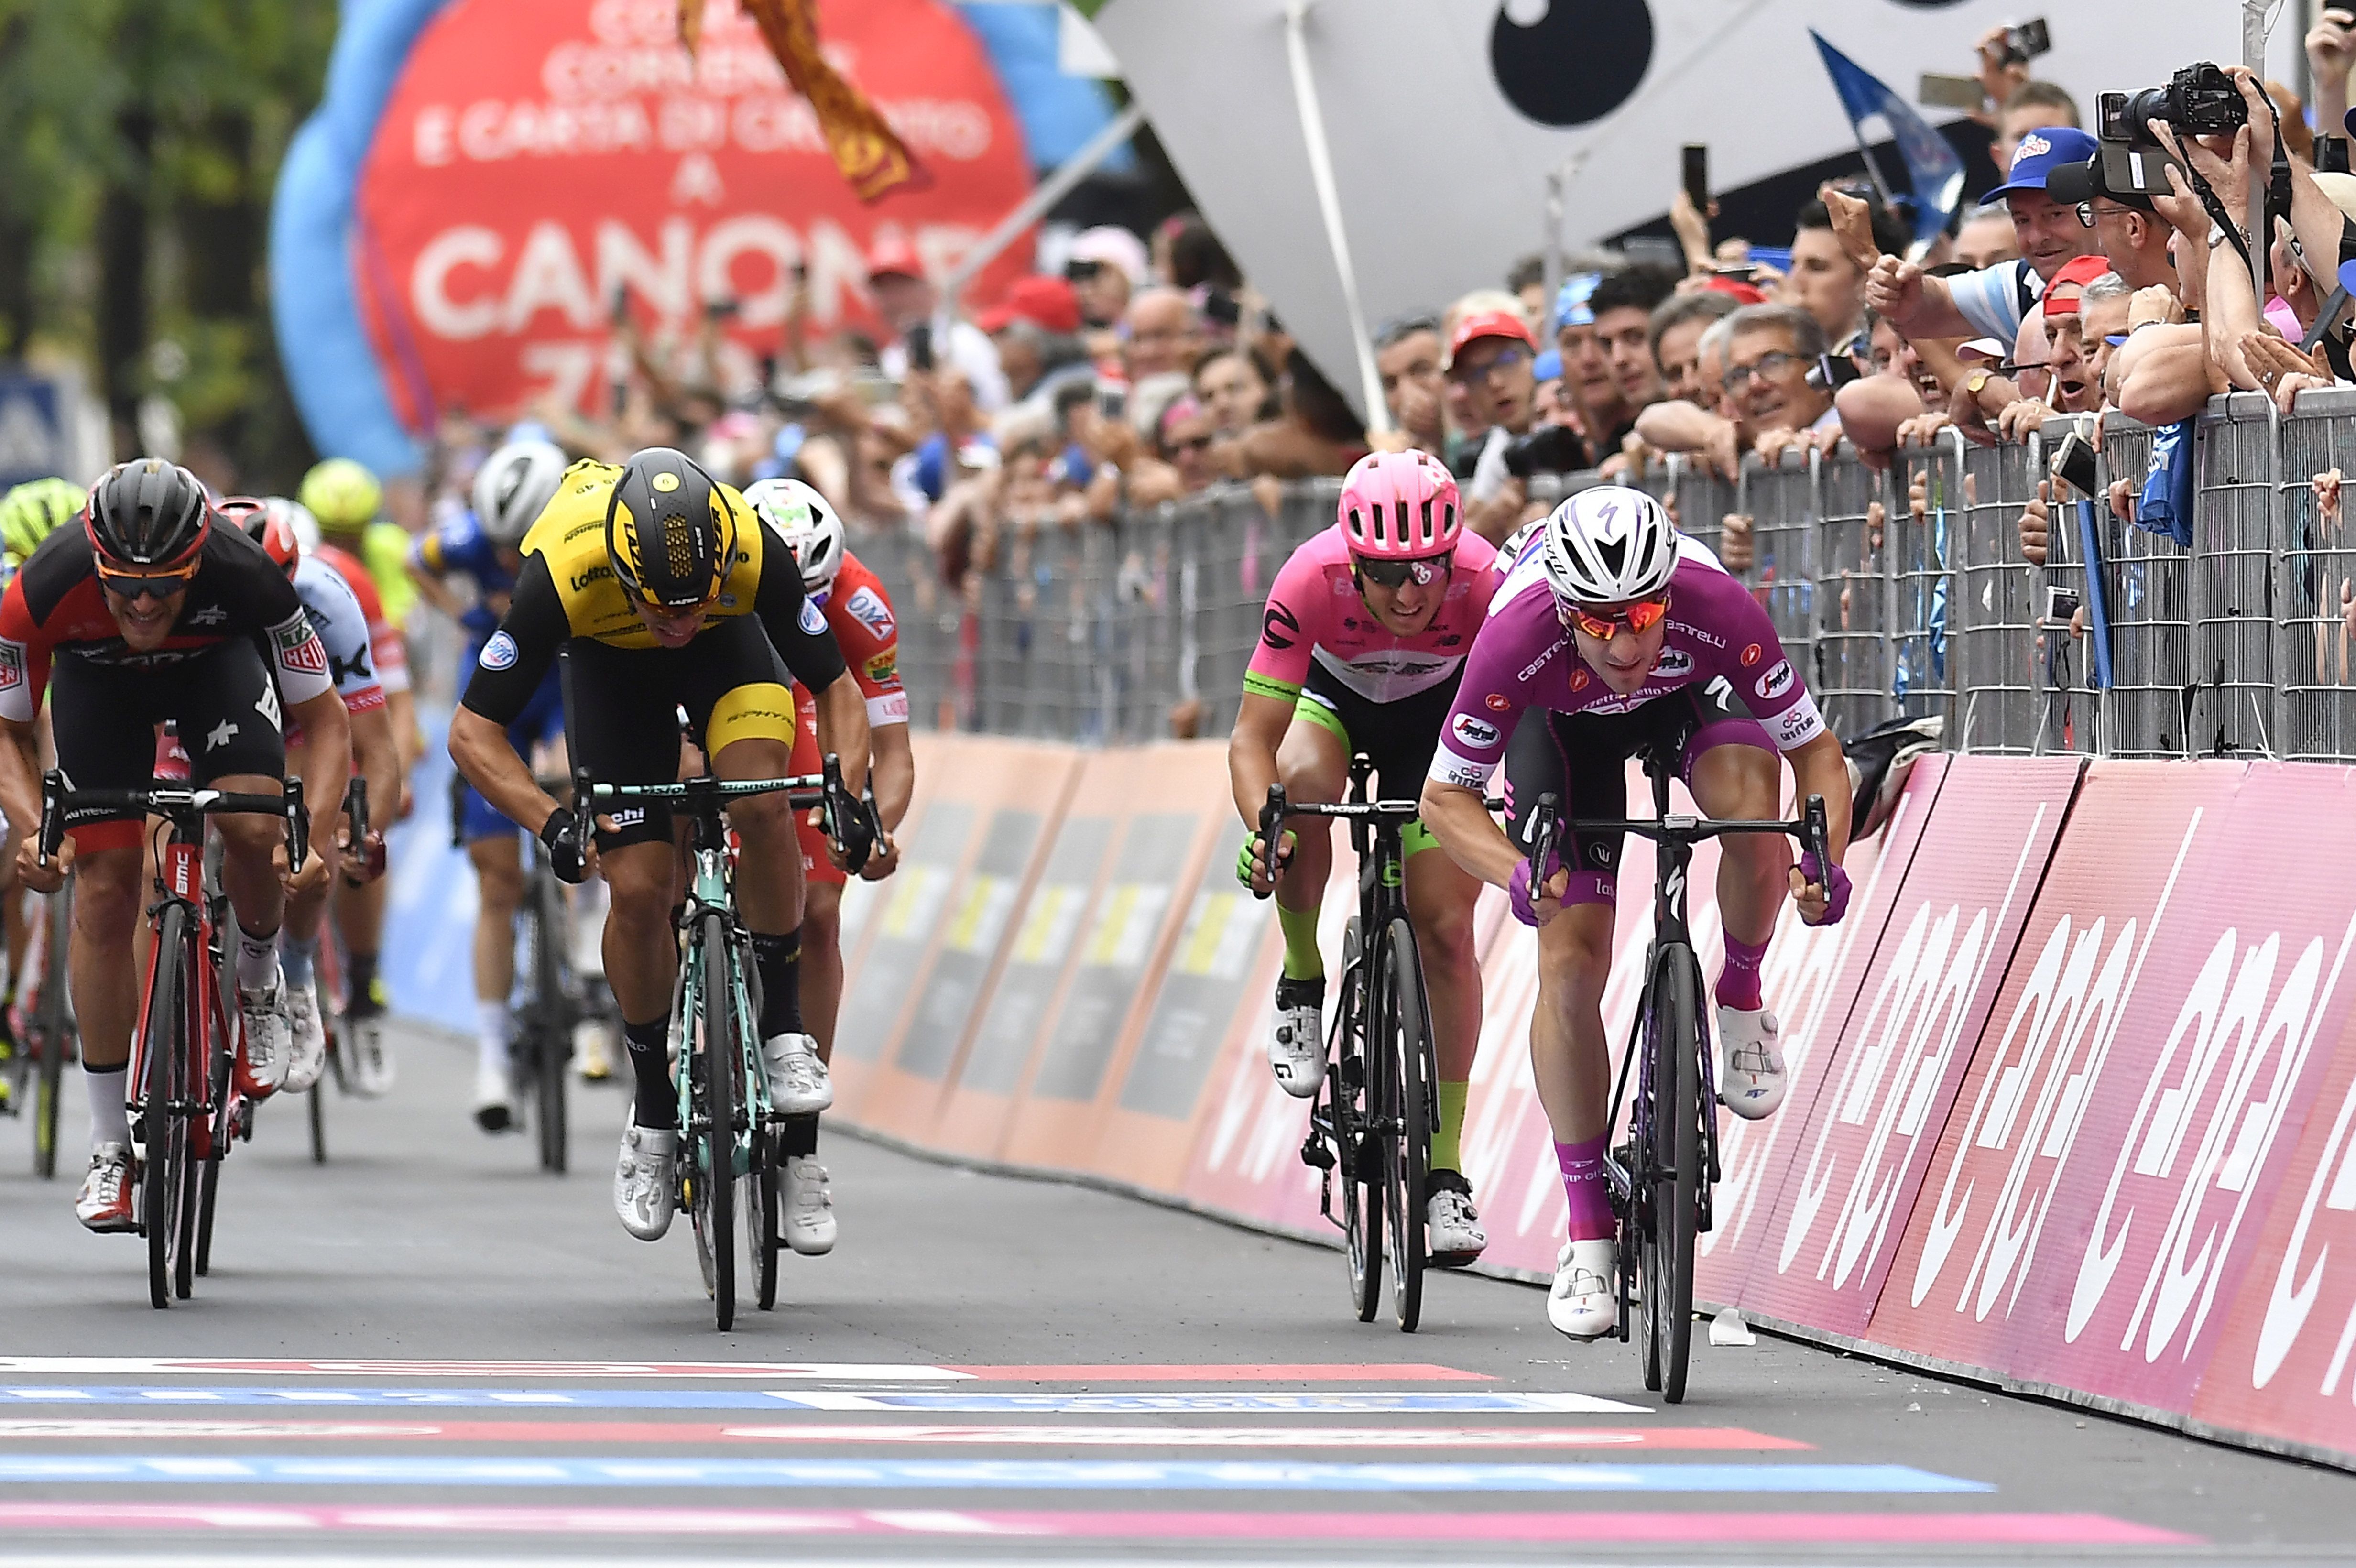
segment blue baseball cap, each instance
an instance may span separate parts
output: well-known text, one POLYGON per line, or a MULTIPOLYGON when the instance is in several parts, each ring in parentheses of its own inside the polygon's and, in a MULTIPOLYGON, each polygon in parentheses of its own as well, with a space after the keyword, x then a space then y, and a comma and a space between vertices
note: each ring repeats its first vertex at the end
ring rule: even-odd
POLYGON ((1560 286, 1555 302, 1554 325, 1557 330, 1568 325, 1591 325, 1595 318, 1589 301, 1602 277, 1600 272, 1581 272, 1567 277, 1560 286))
MULTIPOLYGON (((1562 374, 1561 356, 1558 350, 1550 348, 1538 355, 1533 363, 1533 374, 1535 381, 1541 383, 1559 379, 1562 374)), ((2356 262, 2351 262, 2351 266, 2356 266, 2356 262)))
POLYGON ((2040 127, 2025 133, 2016 149, 2006 183, 1987 194, 1983 202, 1995 202, 2010 194, 2031 191, 2043 193, 2051 172, 2066 165, 2085 165, 2098 155, 2100 145, 2094 135, 2072 127, 2040 127))

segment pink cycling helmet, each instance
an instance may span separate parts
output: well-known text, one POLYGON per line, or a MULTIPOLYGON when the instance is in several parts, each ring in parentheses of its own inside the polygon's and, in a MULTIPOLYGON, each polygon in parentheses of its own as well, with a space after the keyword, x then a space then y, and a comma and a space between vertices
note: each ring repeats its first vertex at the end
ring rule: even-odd
POLYGON ((1438 556, 1451 549, 1462 529, 1458 485, 1442 463, 1427 453, 1412 449, 1403 453, 1374 453, 1359 460, 1345 476, 1339 504, 1339 520, 1353 554, 1369 559, 1407 560, 1438 556))

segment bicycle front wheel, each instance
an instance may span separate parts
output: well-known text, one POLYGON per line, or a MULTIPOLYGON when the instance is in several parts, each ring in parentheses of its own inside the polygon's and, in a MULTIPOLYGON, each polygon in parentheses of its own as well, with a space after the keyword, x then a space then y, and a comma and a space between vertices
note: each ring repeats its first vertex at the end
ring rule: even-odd
POLYGON ((1418 948, 1408 922, 1399 917, 1390 922, 1376 972, 1386 991, 1386 1029, 1378 1050, 1386 1088, 1386 1124, 1391 1127, 1389 1173, 1384 1190, 1391 1237, 1394 1309, 1401 1332, 1414 1332, 1419 1324, 1424 1272, 1429 1260, 1424 1210, 1432 1125, 1436 1111, 1432 1050, 1418 948))
POLYGON ((146 1239, 151 1304, 157 1308, 168 1307, 173 1298, 175 1252, 181 1233, 180 1212, 187 1147, 187 1123, 179 1109, 185 1097, 187 1049, 184 964, 187 911, 177 903, 165 906, 155 937, 154 966, 141 1036, 143 1058, 140 1127, 144 1164, 141 1170, 141 1219, 146 1239))
POLYGON ((552 875, 543 871, 534 876, 534 979, 538 1000, 535 1039, 531 1047, 536 1079, 539 1149, 541 1168, 552 1174, 563 1174, 567 1168, 568 1135, 565 1079, 571 1047, 563 950, 565 940, 562 889, 552 875))
POLYGON ((744 1051, 737 1037, 728 968, 728 935, 721 915, 705 915, 690 957, 698 966, 699 1019, 693 1062, 693 1085, 699 1104, 693 1130, 695 1199, 692 1211, 699 1243, 704 1256, 717 1328, 724 1333, 734 1326, 735 1278, 735 1159, 736 1088, 744 1051))
POLYGON ((1701 1142, 1699 1088, 1698 967, 1689 948, 1671 944, 1657 955, 1652 986, 1653 1013, 1647 1041, 1652 1093, 1648 1147, 1644 1156, 1650 1181, 1651 1222, 1644 1234, 1642 1307, 1645 1328, 1647 1386, 1659 1388, 1666 1403, 1679 1403, 1686 1394, 1690 1342, 1701 1142))
POLYGON ((780 1170, 775 1142, 766 1131, 755 1128, 752 1139, 752 1168, 743 1179, 739 1190, 744 1201, 747 1249, 755 1272, 757 1307, 764 1311, 774 1310, 777 1290, 780 1242, 780 1170))
MULTIPOLYGON (((211 1053, 209 1111, 212 1129, 211 1147, 197 1174, 194 1273, 199 1275, 209 1275, 211 1245, 221 1165, 235 1134, 236 1121, 231 1087, 233 1061, 230 1051, 217 1045, 211 1053)), ((316 1109, 324 1084, 315 1085, 310 1097, 316 1109)))
POLYGON ((1376 1097, 1368 1083, 1369 1048, 1366 974, 1359 923, 1354 915, 1345 930, 1342 995, 1327 1059, 1333 1063, 1326 1079, 1336 1148, 1352 1305, 1360 1322, 1371 1322, 1379 1311, 1381 1281, 1384 1147, 1368 1128, 1376 1097))

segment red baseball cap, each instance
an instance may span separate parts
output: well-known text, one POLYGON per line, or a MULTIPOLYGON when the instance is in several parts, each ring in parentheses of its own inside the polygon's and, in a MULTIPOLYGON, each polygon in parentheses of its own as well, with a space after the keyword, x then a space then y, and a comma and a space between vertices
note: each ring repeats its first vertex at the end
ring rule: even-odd
POLYGON ((994 335, 1016 319, 1028 320, 1046 331, 1063 334, 1077 333, 1082 324, 1073 285, 1066 278, 1030 274, 1017 279, 1006 291, 997 304, 977 313, 976 321, 984 332, 994 335))
POLYGON ((1451 364, 1464 348, 1476 340, 1490 337, 1510 338, 1520 342, 1535 351, 1537 346, 1529 327, 1518 314, 1503 309, 1471 312, 1457 322, 1450 341, 1448 357, 1451 364))
POLYGON ((2060 269, 2047 283, 2044 295, 2044 314, 2049 317, 2076 314, 2080 304, 2080 292, 2087 284, 2113 270, 2106 257, 2096 254, 2075 258, 2060 269), (2057 292, 2066 288, 2073 291, 2065 297, 2056 297, 2057 292))
POLYGON ((867 277, 872 281, 881 276, 894 275, 921 280, 925 274, 913 246, 902 236, 895 232, 888 232, 876 240, 866 260, 867 277))
POLYGON ((1742 305, 1751 305, 1767 303, 1766 294, 1752 283, 1735 277, 1724 275, 1710 275, 1701 286, 1710 292, 1718 292, 1733 299, 1742 305))

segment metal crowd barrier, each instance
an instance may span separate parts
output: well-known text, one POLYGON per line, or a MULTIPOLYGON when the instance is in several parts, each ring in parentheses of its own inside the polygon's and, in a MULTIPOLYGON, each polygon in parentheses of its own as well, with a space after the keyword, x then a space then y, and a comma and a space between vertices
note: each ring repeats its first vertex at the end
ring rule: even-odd
MULTIPOLYGON (((1949 747, 1980 753, 2135 757, 2254 756, 2356 763, 2356 658, 2340 609, 2356 592, 2356 544, 2329 475, 2356 471, 2356 389, 2308 393, 2287 419, 2254 393, 2218 399, 2198 423, 2190 545, 2118 517, 2106 501, 2082 503, 2047 477, 2049 457, 2083 420, 2058 417, 2023 444, 1975 447, 1955 432, 1870 466, 1844 444, 1833 455, 1788 453, 1772 468, 1748 458, 1735 481, 1679 455, 1642 476, 1690 537, 1736 560, 1795 660, 1838 734, 1851 739, 1893 718, 1943 715, 1949 747), (2046 484, 2050 557, 2040 569, 2021 555, 2019 523, 2046 484)), ((973 546, 971 566, 953 585, 914 534, 871 534, 855 544, 900 606, 903 667, 919 725, 1103 744, 1227 731, 1272 577, 1293 547, 1331 523, 1339 482, 1291 483, 1271 514, 1247 485, 1228 485, 1108 524, 1010 528, 973 546)), ((2103 425, 2097 489, 2145 487, 2154 434, 2114 414, 2103 425)), ((1581 474, 1529 487, 1538 506, 1598 480, 1581 474)))

